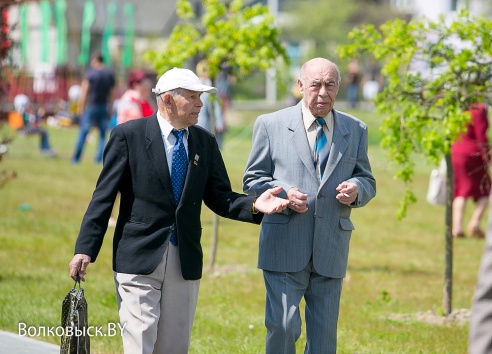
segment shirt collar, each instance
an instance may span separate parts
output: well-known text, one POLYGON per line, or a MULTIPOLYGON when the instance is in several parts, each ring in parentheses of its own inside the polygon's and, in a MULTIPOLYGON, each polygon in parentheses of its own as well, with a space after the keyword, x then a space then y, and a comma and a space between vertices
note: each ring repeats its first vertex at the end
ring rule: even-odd
MULTIPOLYGON (((175 129, 168 121, 161 116, 159 111, 157 111, 157 117, 161 132, 165 139, 168 139, 169 135, 173 133, 170 132, 175 129)), ((188 133, 188 128, 184 128, 185 132, 184 137, 188 137, 189 131, 188 133)))
MULTIPOLYGON (((310 127, 314 124, 317 117, 314 117, 308 108, 306 108, 303 102, 301 106, 302 107, 302 111, 303 121, 306 131, 308 131, 310 127)), ((326 128, 330 131, 332 126, 331 122, 333 121, 333 114, 331 110, 324 118, 326 123, 326 128)))

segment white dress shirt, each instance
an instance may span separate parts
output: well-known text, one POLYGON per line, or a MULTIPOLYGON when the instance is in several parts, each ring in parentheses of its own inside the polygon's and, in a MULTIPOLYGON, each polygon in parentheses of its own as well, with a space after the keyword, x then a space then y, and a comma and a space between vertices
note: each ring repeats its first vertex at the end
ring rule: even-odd
MULTIPOLYGON (((170 174, 172 170, 172 160, 173 148, 177 140, 173 133, 172 135, 172 130, 175 129, 172 125, 161 116, 159 112, 157 112, 157 117, 161 132, 165 148, 167 161, 170 174)), ((183 136, 183 141, 187 155, 188 155, 188 135, 189 133, 187 127, 183 136)))
MULTIPOLYGON (((308 140, 312 153, 313 163, 316 159, 314 153, 314 147, 316 140, 316 132, 317 128, 316 117, 314 117, 307 107, 306 108, 303 101, 302 108, 302 117, 308 140)), ((325 125, 323 126, 323 130, 327 139, 327 145, 330 150, 331 148, 331 143, 333 139, 333 132, 334 120, 332 110, 324 117, 320 117, 325 119, 325 125)), ((320 176, 319 166, 320 165, 316 166, 318 176, 320 176)))

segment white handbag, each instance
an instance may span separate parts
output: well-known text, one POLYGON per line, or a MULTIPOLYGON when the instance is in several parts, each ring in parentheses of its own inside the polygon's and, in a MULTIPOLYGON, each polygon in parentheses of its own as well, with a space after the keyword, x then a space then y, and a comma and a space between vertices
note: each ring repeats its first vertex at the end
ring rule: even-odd
POLYGON ((379 91, 379 84, 376 80, 371 80, 366 82, 363 86, 362 91, 364 99, 369 100, 369 101, 374 99, 378 93, 379 91))
POLYGON ((431 171, 428 190, 426 198, 427 202, 431 204, 438 205, 446 205, 446 163, 444 159, 442 159, 438 168, 431 171))

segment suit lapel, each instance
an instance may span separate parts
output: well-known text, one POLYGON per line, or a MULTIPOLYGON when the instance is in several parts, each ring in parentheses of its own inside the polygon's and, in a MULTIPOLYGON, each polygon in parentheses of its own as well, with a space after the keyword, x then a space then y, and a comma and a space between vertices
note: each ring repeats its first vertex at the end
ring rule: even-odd
POLYGON ((168 198, 174 203, 174 196, 172 188, 170 172, 169 171, 162 134, 158 123, 156 113, 152 117, 146 118, 146 130, 145 134, 147 143, 146 149, 154 167, 161 181, 168 198))
POLYGON ((305 129, 302 117, 301 105, 302 101, 293 108, 293 114, 291 114, 289 123, 288 128, 292 135, 290 139, 284 143, 289 144, 294 144, 296 150, 301 160, 313 178, 317 179, 315 166, 313 158, 313 153, 310 148, 305 129))
POLYGON ((348 142, 346 136, 349 132, 345 125, 343 121, 337 113, 335 109, 333 112, 334 126, 332 142, 328 159, 321 184, 325 183, 333 172, 336 166, 340 160, 348 146, 348 142))

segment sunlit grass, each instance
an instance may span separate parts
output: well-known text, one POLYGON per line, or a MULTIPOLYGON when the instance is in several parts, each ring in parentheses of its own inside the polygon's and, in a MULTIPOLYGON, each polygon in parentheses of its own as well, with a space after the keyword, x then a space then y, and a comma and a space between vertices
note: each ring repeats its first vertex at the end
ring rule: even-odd
MULTIPOLYGON (((397 222, 396 213, 403 186, 393 178, 394 169, 388 161, 387 153, 378 146, 380 118, 370 112, 353 112, 370 125, 370 156, 378 187, 377 197, 366 207, 352 211, 352 216, 356 229, 352 236, 348 274, 343 287, 339 325, 339 353, 465 353, 468 325, 439 326, 415 322, 405 322, 388 319, 391 314, 412 314, 431 310, 441 313, 444 270, 444 208, 429 205, 424 201, 431 166, 421 161, 417 164, 414 186, 419 202, 411 206, 405 219, 397 222)), ((91 196, 100 168, 92 162, 97 138, 88 144, 81 165, 73 165, 69 163, 78 130, 50 128, 52 144, 59 154, 59 158, 51 159, 38 155, 38 137, 16 138, 0 169, 15 170, 19 176, 0 190, 0 329, 17 332, 20 321, 31 326, 57 326, 60 320, 61 301, 73 284, 67 272, 81 220, 91 196)), ((191 353, 264 353, 264 290, 262 274, 256 267, 259 226, 220 219, 220 235, 216 272, 204 274, 201 284, 197 314, 193 331, 191 353)), ((97 262, 91 265, 84 288, 89 305, 89 325, 102 326, 118 320, 111 262, 112 229, 110 228, 97 262)), ((243 171, 251 146, 252 125, 259 112, 244 112, 230 111, 231 125, 222 151, 234 189, 240 192, 243 171)), ((464 239, 455 242, 455 260, 453 303, 454 308, 469 308, 484 241, 464 239)), ((117 337, 93 337, 91 344, 94 353, 121 353, 121 339, 117 337)), ((202 215, 205 265, 209 259, 212 229, 212 213, 205 207, 202 215)), ((298 344, 298 352, 302 353, 306 337, 303 333, 298 344)), ((48 342, 59 343, 58 337, 44 337, 48 342)))

